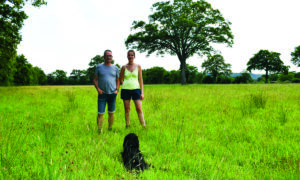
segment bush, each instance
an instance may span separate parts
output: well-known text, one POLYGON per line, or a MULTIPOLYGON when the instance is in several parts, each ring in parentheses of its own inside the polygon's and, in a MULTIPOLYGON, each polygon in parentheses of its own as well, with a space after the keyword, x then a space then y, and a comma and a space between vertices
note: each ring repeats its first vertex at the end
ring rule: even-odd
POLYGON ((293 79, 294 75, 290 73, 288 74, 280 74, 278 80, 279 78, 279 81, 283 82, 290 81, 290 83, 293 79))
POLYGON ((226 76, 220 75, 222 76, 218 76, 217 79, 217 83, 224 84, 230 84, 232 82, 232 78, 226 76))
POLYGON ((292 83, 300 83, 300 78, 294 78, 292 81, 292 83))
POLYGON ((205 84, 210 84, 214 83, 214 80, 212 76, 207 75, 203 78, 202 82, 205 84))

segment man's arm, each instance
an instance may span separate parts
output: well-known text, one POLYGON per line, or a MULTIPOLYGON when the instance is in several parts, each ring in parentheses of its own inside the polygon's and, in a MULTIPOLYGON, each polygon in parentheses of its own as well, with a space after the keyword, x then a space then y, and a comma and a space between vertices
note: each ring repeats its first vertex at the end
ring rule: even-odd
POLYGON ((122 66, 119 79, 120 84, 122 85, 123 83, 124 76, 125 66, 122 66))
POLYGON ((96 89, 99 94, 103 94, 105 92, 101 90, 98 85, 98 77, 99 76, 95 75, 94 80, 94 85, 96 89))
POLYGON ((119 78, 116 78, 116 91, 113 93, 117 94, 119 90, 120 83, 119 78))

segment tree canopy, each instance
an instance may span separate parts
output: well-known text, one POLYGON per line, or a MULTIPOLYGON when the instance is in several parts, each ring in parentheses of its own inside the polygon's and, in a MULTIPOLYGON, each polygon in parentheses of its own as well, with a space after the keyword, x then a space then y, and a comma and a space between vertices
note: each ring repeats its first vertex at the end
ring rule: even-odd
POLYGON ((181 85, 186 83, 185 71, 186 69, 186 60, 195 54, 202 55, 208 54, 214 50, 212 46, 213 43, 224 43, 230 46, 233 44, 233 35, 230 28, 231 23, 225 20, 219 10, 213 9, 211 5, 204 0, 199 0, 195 1, 191 0, 172 0, 174 1, 156 2, 152 7, 154 13, 149 16, 149 23, 142 21, 134 21, 132 28, 135 32, 135 33, 128 36, 125 42, 127 48, 136 49, 140 52, 145 52, 149 55, 155 52, 158 56, 166 53, 177 56, 180 62, 181 78, 181 85))
POLYGON ((300 67, 300 44, 299 47, 298 45, 292 53, 291 52, 292 59, 291 60, 293 63, 294 64, 299 67, 300 67))
POLYGON ((269 73, 275 72, 273 73, 280 72, 287 72, 288 70, 288 66, 285 66, 283 62, 280 58, 280 53, 275 52, 271 52, 267 50, 261 50, 257 53, 251 58, 250 59, 247 64, 247 69, 250 73, 253 70, 263 70, 266 72, 265 77, 265 83, 269 82, 268 81, 268 77, 269 73))
POLYGON ((221 75, 228 76, 232 73, 231 69, 231 65, 230 64, 226 64, 224 59, 222 55, 218 54, 211 56, 209 56, 207 60, 202 63, 202 68, 204 68, 204 73, 208 73, 212 75, 214 79, 214 81, 216 81, 218 76, 221 75))
MULTIPOLYGON (((0 83, 6 84, 10 84, 13 80, 14 74, 16 70, 15 66, 17 54, 17 45, 21 42, 22 38, 20 32, 24 22, 24 20, 28 18, 26 14, 22 9, 25 5, 28 0, 0 0, 0 61, 1 59, 0 68, 0 83)), ((31 5, 38 7, 47 3, 43 0, 31 0, 31 5)))

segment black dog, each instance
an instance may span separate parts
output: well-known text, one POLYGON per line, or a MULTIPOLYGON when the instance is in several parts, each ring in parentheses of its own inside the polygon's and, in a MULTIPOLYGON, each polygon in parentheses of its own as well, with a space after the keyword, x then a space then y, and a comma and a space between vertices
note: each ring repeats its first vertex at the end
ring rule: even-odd
POLYGON ((130 170, 144 171, 144 169, 148 169, 149 167, 149 166, 145 161, 139 149, 139 142, 138 137, 137 135, 133 133, 128 133, 130 134, 126 135, 124 140, 123 147, 123 152, 121 153, 124 165, 126 169, 132 171, 130 170))

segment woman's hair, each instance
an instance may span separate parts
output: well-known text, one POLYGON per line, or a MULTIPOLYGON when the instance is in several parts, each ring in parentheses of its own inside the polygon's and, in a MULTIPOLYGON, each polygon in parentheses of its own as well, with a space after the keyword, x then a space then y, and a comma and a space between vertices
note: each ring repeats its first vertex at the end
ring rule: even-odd
POLYGON ((106 56, 106 52, 111 52, 112 54, 112 51, 110 50, 105 50, 104 53, 104 58, 106 56))
POLYGON ((133 50, 129 50, 127 53, 127 57, 131 51, 132 52, 135 58, 135 51, 133 50))

